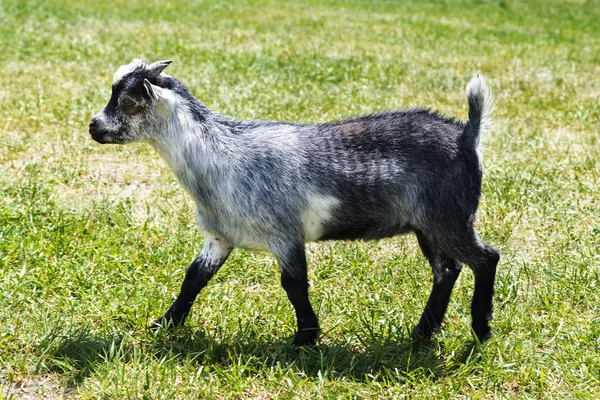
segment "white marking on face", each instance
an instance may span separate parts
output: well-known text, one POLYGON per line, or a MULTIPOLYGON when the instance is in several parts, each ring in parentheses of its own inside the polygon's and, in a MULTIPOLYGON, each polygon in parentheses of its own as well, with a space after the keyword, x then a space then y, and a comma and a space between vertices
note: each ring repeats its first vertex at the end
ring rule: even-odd
POLYGON ((305 241, 315 241, 319 239, 323 233, 323 224, 331 219, 334 209, 340 204, 340 200, 332 196, 316 194, 309 194, 307 198, 308 200, 308 207, 302 214, 302 221, 304 225, 305 237, 305 241))
POLYGON ((124 78, 123 77, 132 72, 141 65, 142 65, 143 61, 143 60, 138 59, 134 59, 131 63, 124 65, 120 66, 114 76, 112 84, 115 85, 120 81, 124 78))

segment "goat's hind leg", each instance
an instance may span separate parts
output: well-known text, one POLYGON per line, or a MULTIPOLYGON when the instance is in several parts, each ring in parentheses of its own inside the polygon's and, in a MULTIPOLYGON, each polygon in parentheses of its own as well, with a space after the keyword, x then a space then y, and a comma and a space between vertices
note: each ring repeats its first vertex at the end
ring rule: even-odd
POLYGON ((319 327, 318 320, 309 300, 308 291, 309 286, 307 275, 307 267, 304 243, 300 243, 284 250, 272 250, 281 268, 281 283, 287 295, 295 310, 297 322, 297 331, 293 344, 294 347, 309 346, 315 345, 319 334, 319 327))
POLYGON ((199 256, 190 264, 188 268, 178 296, 174 302, 163 316, 150 327, 156 329, 162 326, 171 327, 183 324, 200 290, 206 286, 208 282, 224 263, 228 257, 232 249, 231 244, 226 240, 210 233, 206 232, 203 246, 199 256))
POLYGON ((461 270, 461 264, 455 260, 447 256, 440 251, 439 247, 429 240, 422 233, 416 232, 418 240, 423 253, 428 259, 433 271, 433 283, 432 290, 419 322, 413 332, 413 337, 417 340, 429 340, 433 332, 438 331, 443 321, 449 302, 452 290, 461 270))
POLYGON ((484 243, 479 241, 478 247, 481 254, 470 265, 473 270, 475 277, 475 287, 471 305, 472 325, 473 330, 480 342, 483 342, 491 337, 491 329, 489 326, 489 322, 492 318, 494 287, 495 278, 500 255, 498 250, 484 243))
POLYGON ((446 251, 462 262, 468 264, 473 271, 475 278, 475 286, 471 306, 472 328, 479 341, 483 342, 491 337, 491 329, 488 323, 492 318, 494 288, 497 266, 500 258, 500 254, 498 250, 488 245, 481 240, 472 228, 464 235, 452 243, 447 243, 446 251))

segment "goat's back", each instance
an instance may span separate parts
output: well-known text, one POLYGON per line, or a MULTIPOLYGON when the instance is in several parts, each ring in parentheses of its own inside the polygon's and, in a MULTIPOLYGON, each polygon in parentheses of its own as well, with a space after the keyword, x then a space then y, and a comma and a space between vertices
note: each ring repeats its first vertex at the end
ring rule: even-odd
POLYGON ((479 199, 481 174, 478 157, 472 148, 462 148, 460 138, 464 130, 464 124, 423 109, 417 109, 369 115, 339 122, 323 124, 299 133, 301 138, 299 145, 305 149, 306 173, 316 192, 340 200, 325 224, 323 234, 319 239, 369 239, 391 236, 417 229, 426 231, 447 222, 463 225, 473 218, 479 199))

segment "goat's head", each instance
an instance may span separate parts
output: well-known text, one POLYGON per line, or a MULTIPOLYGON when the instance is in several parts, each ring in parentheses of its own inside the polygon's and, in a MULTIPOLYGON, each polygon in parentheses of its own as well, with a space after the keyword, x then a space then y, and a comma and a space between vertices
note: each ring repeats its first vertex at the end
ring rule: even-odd
POLYGON ((172 61, 161 61, 149 64, 141 60, 134 60, 129 64, 121 66, 117 71, 113 78, 111 98, 103 110, 93 117, 89 126, 89 131, 93 139, 100 143, 116 143, 120 144, 150 139, 162 120, 170 114, 173 106, 173 100, 171 92, 160 87, 158 83, 162 72, 172 61))

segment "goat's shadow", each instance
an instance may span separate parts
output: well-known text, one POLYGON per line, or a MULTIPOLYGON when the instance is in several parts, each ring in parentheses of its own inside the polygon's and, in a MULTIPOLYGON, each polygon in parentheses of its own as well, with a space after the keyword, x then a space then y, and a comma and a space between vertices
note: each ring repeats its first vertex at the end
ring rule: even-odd
MULTIPOLYGON (((259 369, 265 367, 284 366, 310 377, 348 378, 356 381, 391 380, 404 380, 412 372, 418 370, 425 377, 432 380, 441 379, 463 364, 477 362, 479 347, 473 340, 463 344, 460 350, 454 353, 452 363, 447 363, 447 357, 443 342, 417 343, 407 336, 402 336, 380 343, 365 343, 359 348, 349 344, 328 341, 313 348, 294 350, 291 344, 292 336, 279 340, 265 340, 259 337, 251 341, 233 338, 219 341, 198 327, 177 329, 174 333, 160 332, 156 334, 136 332, 134 338, 120 334, 97 334, 84 327, 75 330, 77 335, 65 335, 55 338, 54 344, 43 350, 47 358, 47 366, 51 369, 72 373, 72 385, 78 385, 101 364, 114 361, 127 362, 138 354, 159 360, 167 358, 179 363, 190 362, 205 366, 216 365, 224 369, 239 364, 247 366, 252 365, 259 369), (137 339, 139 333, 144 340, 137 339)), ((256 368, 247 368, 250 372, 256 368)))

